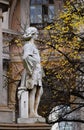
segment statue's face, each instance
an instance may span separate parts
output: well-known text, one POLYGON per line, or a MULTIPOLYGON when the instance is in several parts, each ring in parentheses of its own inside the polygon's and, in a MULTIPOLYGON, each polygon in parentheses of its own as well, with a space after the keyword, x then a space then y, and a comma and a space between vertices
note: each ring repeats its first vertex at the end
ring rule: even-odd
POLYGON ((36 33, 33 35, 33 39, 35 39, 35 41, 38 37, 38 33, 36 33))

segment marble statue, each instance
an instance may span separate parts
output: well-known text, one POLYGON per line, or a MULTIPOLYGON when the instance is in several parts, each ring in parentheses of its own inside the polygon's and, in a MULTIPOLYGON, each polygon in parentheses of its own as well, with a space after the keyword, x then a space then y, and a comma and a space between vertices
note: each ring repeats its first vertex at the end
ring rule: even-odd
MULTIPOLYGON (((42 68, 40 63, 41 61, 39 53, 39 49, 38 51, 36 44, 35 46, 35 40, 37 39, 38 35, 38 30, 34 27, 28 27, 25 32, 23 36, 24 43, 23 48, 23 57, 22 57, 23 59, 24 69, 21 80, 21 84, 19 88, 18 89, 18 99, 20 100, 23 93, 28 91, 28 95, 29 96, 25 97, 26 93, 24 95, 25 99, 24 103, 28 102, 28 111, 27 109, 28 113, 28 117, 32 118, 35 117, 40 117, 42 116, 38 115, 38 108, 40 100, 41 97, 43 93, 42 80, 42 68)), ((20 105, 20 109, 22 109, 21 107, 20 105)), ((24 100, 24 98, 22 99, 24 100)))

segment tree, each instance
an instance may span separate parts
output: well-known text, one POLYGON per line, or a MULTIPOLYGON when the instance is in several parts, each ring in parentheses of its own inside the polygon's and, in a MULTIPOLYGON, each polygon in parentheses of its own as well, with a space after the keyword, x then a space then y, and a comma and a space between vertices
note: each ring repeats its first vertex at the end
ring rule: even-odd
MULTIPOLYGON (((71 1, 67 0, 64 5, 64 8, 59 17, 52 23, 46 27, 45 28, 45 40, 39 40, 41 43, 45 45, 45 49, 46 49, 43 54, 42 52, 43 61, 42 63, 45 69, 46 77, 45 79, 44 77, 44 82, 45 82, 52 92, 50 99, 52 100, 52 104, 49 108, 50 111, 54 106, 62 104, 64 105, 68 105, 72 108, 70 112, 70 113, 74 111, 79 110, 84 107, 84 103, 82 101, 84 98, 84 93, 83 95, 84 89, 84 85, 83 87, 84 81, 84 62, 83 58, 84 54, 84 1, 72 0, 71 1)), ((74 121, 84 122, 84 120, 80 118, 78 119, 72 119, 73 122, 74 121)), ((57 120, 59 121, 66 120, 61 117, 57 120)), ((72 121, 69 118, 68 120, 72 121)), ((51 124, 53 122, 52 120, 51 124)))

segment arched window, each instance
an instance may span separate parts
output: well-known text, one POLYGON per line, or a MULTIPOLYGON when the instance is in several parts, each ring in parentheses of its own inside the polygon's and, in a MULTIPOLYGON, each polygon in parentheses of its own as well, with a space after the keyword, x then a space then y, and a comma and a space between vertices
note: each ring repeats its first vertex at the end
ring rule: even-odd
POLYGON ((51 23, 54 17, 55 10, 54 1, 52 0, 30 0, 30 24, 33 25, 41 25, 42 26, 46 23, 51 23))

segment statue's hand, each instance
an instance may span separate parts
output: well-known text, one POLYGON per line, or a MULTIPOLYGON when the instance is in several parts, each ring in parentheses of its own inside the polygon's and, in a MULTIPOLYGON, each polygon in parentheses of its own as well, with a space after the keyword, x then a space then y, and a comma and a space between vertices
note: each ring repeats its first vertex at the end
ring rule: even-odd
POLYGON ((19 90, 18 93, 18 99, 20 100, 21 99, 21 95, 23 90, 19 90))
POLYGON ((18 99, 20 100, 21 99, 21 95, 26 89, 26 87, 19 87, 18 90, 18 99))

